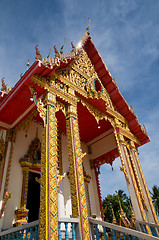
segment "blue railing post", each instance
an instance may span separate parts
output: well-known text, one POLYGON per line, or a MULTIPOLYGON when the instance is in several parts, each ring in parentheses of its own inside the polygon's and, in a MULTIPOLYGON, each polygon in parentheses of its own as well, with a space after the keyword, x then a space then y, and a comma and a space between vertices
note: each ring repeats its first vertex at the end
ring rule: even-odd
POLYGON ((70 224, 72 225, 72 240, 76 240, 75 226, 75 223, 70 224))
POLYGON ((8 240, 11 240, 11 235, 13 234, 9 234, 9 236, 8 240))
POLYGON ((114 240, 117 240, 116 234, 115 230, 112 229, 113 235, 114 240))
POLYGON ((26 231, 25 235, 26 233, 25 238, 25 240, 28 240, 28 235, 27 237, 28 233, 28 229, 27 227, 26 231))
POLYGON ((19 240, 19 230, 17 233, 17 238, 15 239, 19 240))
POLYGON ((38 234, 39 236, 38 230, 38 226, 35 226, 35 240, 38 240, 38 234))
POLYGON ((68 222, 66 222, 65 225, 65 240, 69 240, 68 226, 68 222))
POLYGON ((121 236, 120 232, 118 232, 119 236, 119 239, 121 240, 121 236))
MULTIPOLYGON (((13 239, 15 239, 15 232, 13 232, 13 239)), ((6 237, 6 239, 7 239, 7 238, 6 237)))
POLYGON ((21 230, 21 239, 19 240, 23 240, 23 236, 24 230, 21 230))
POLYGON ((29 240, 32 240, 33 238, 33 227, 31 227, 29 228, 30 232, 30 235, 29 240))
POLYGON ((59 240, 62 240, 61 231, 61 222, 58 223, 58 228, 59 240))
POLYGON ((107 233, 106 234, 106 229, 103 225, 104 238, 106 240, 108 240, 107 233))
POLYGON ((155 228, 150 226, 150 229, 153 236, 158 237, 157 233, 155 228))
POLYGON ((99 238, 99 234, 98 225, 96 223, 95 226, 96 238, 97 240, 101 240, 99 238))
POLYGON ((123 239, 126 240, 126 237, 125 233, 121 233, 123 234, 123 239))

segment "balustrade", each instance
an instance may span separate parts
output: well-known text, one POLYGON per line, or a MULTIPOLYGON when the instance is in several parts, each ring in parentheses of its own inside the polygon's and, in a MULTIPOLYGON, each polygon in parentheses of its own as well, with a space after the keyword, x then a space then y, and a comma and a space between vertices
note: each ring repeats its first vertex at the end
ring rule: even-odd
MULTIPOLYGON (((39 238, 39 220, 38 220, 25 225, 9 229, 9 230, 4 231, 0 232, 0 240, 38 240, 39 238)), ((80 238, 79 223, 79 219, 75 218, 60 218, 58 223, 59 239, 60 240, 64 239, 67 240, 71 239, 74 240, 79 240, 80 238)))

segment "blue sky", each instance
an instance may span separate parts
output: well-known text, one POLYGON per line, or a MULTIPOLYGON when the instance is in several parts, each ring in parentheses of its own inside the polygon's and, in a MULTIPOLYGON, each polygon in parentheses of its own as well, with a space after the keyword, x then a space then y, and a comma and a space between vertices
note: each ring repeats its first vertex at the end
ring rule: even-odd
MULTIPOLYGON (((98 1, 92 0, 82 0, 78 1, 74 0, 47 0, 43 1, 39 0, 13 0, 0 0, 0 80, 3 76, 9 87, 14 86, 19 79, 20 74, 25 72, 28 59, 33 63, 35 59, 35 45, 39 43, 39 49, 43 57, 47 56, 51 47, 53 56, 54 54, 53 47, 56 43, 58 50, 62 45, 65 37, 66 43, 64 51, 71 51, 71 40, 76 44, 83 35, 88 24, 88 18, 92 18, 90 29, 92 39, 109 70, 112 76, 115 78, 121 92, 128 103, 133 106, 134 110, 138 117, 140 122, 145 124, 149 135, 152 141, 138 149, 141 163, 149 189, 155 184, 159 185, 159 102, 158 98, 159 90, 159 0, 102 0, 98 1)), ((126 186, 123 174, 119 169, 120 163, 118 158, 114 164, 114 171, 111 171, 111 167, 107 165, 103 165, 100 177, 103 197, 107 194, 112 194, 116 190, 121 189, 126 190, 126 186), (108 184, 104 184, 106 178, 108 184)))

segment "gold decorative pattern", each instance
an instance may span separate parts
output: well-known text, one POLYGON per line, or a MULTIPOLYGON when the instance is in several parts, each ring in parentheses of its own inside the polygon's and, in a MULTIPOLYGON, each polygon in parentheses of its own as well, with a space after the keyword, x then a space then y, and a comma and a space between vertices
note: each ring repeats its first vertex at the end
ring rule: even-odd
POLYGON ((35 46, 36 52, 36 60, 42 60, 42 58, 40 52, 38 48, 38 45, 35 46))
POLYGON ((64 174, 63 173, 62 166, 62 148, 61 135, 61 131, 58 127, 57 143, 57 151, 58 155, 57 153, 58 161, 58 170, 60 175, 64 174))
POLYGON ((31 126, 33 119, 33 118, 37 116, 37 110, 36 109, 32 111, 32 113, 27 116, 15 129, 15 131, 16 133, 21 130, 23 129, 23 131, 25 131, 27 133, 30 126, 31 126))
POLYGON ((9 142, 15 142, 16 134, 16 132, 17 134, 16 129, 9 129, 7 130, 6 141, 9 142))
MULTIPOLYGON (((6 195, 7 197, 8 188, 10 173, 11 165, 12 161, 13 149, 13 142, 14 138, 12 138, 11 147, 10 148, 10 152, 8 164, 6 177, 4 191, 3 200, 3 202, 6 195)), ((7 204, 4 204, 4 210, 6 205, 7 204)))
POLYGON ((0 144, 0 161, 2 161, 5 151, 5 143, 1 135, 0 144))
POLYGON ((49 149, 46 151, 50 151, 48 153, 49 157, 48 160, 49 160, 48 164, 50 181, 49 192, 50 216, 49 215, 50 223, 50 239, 58 239, 58 211, 57 192, 57 184, 58 186, 57 179, 57 122, 55 114, 55 107, 51 106, 53 105, 48 105, 48 111, 49 117, 47 117, 48 119, 48 126, 49 134, 48 132, 49 144, 49 149))
POLYGON ((88 175, 87 175, 85 170, 83 166, 84 180, 85 184, 86 196, 87 201, 88 211, 89 216, 91 216, 92 215, 91 210, 91 205, 90 200, 89 189, 88 184, 90 183, 91 179, 92 178, 88 175))
POLYGON ((88 215, 87 208, 85 191, 84 182, 84 178, 82 162, 82 152, 80 142, 78 123, 77 116, 77 108, 73 106, 68 106, 67 111, 67 115, 66 119, 67 129, 68 144, 70 173, 70 184, 74 186, 71 189, 72 205, 76 204, 75 205, 73 214, 75 214, 76 215, 72 217, 76 217, 78 213, 79 214, 80 220, 81 238, 86 240, 90 239, 89 228, 88 215), (76 208, 77 209, 76 205, 78 205, 78 212, 77 212, 76 208), (72 195, 75 194, 75 197, 72 195), (76 191, 73 190, 76 189, 76 191))
POLYGON ((63 110, 62 111, 66 117, 65 105, 59 101, 57 101, 56 108, 56 112, 58 112, 59 110, 63 110))
POLYGON ((40 218, 39 235, 39 239, 41 240, 45 239, 46 233, 46 198, 45 200, 46 192, 46 158, 46 129, 47 128, 43 127, 42 132, 42 136, 41 157, 41 170, 40 187, 40 218))
MULTIPOLYGON (((3 76, 2 80, 2 84, 1 91, 6 93, 7 94, 13 89, 11 88, 7 88, 7 84, 5 84, 4 80, 5 78, 3 76)), ((2 96, 3 96, 3 95, 2 94, 2 96)))
POLYGON ((99 122, 99 120, 105 119, 106 120, 110 118, 106 116, 107 115, 103 113, 99 110, 95 108, 91 105, 82 99, 78 97, 79 101, 81 102, 83 106, 85 106, 88 110, 94 117, 96 120, 98 124, 99 122))
MULTIPOLYGON (((139 193, 137 185, 133 171, 130 161, 129 156, 127 150, 127 148, 125 144, 123 144, 121 145, 122 149, 124 155, 125 153, 125 159, 126 157, 127 164, 129 171, 131 179, 131 180, 133 183, 134 192, 135 192, 138 204, 139 210, 140 208, 140 213, 143 221, 146 221, 146 217, 143 205, 140 197, 140 193, 139 193)), ((148 231, 150 230, 148 229, 147 229, 148 231)))
POLYGON ((158 224, 159 224, 158 218, 157 217, 156 212, 154 208, 150 194, 147 186, 143 172, 141 166, 138 156, 138 154, 136 150, 137 149, 132 149, 132 154, 134 154, 136 162, 137 165, 142 179, 143 183, 147 196, 149 205, 150 205, 150 207, 154 220, 155 223, 158 224))
POLYGON ((44 104, 41 99, 37 102, 37 109, 41 118, 43 119, 44 125, 45 123, 46 111, 46 107, 45 109, 44 104))
MULTIPOLYGON (((1 135, 0 144, 0 175, 2 178, 3 172, 4 159, 5 155, 5 143, 1 135)), ((0 184, 0 191, 1 189, 1 182, 0 184)))
POLYGON ((0 220, 2 216, 6 206, 6 204, 9 198, 11 198, 11 192, 7 193, 9 192, 5 192, 3 200, 1 209, 0 214, 0 220))
POLYGON ((119 135, 115 132, 117 131, 114 131, 114 133, 116 140, 117 144, 120 157, 122 165, 122 167, 120 167, 120 170, 123 171, 123 172, 128 183, 130 184, 130 182, 127 171, 126 170, 124 161, 121 150, 120 144, 120 140, 124 141, 124 139, 122 135, 119 135), (120 138, 118 137, 120 136, 120 138))
POLYGON ((21 202, 20 208, 22 209, 26 209, 27 200, 28 184, 29 171, 29 167, 24 167, 22 168, 23 174, 23 178, 22 187, 21 202))
POLYGON ((42 77, 38 75, 35 75, 31 77, 31 80, 37 84, 38 85, 51 92, 58 97, 59 97, 66 102, 70 104, 71 104, 75 105, 77 101, 75 95, 70 92, 70 87, 68 87, 65 83, 60 81, 60 77, 56 76, 53 76, 56 74, 52 75, 46 79, 45 77, 42 77))
POLYGON ((131 151, 127 150, 129 151, 129 155, 131 160, 131 163, 134 174, 136 181, 139 192, 141 197, 144 208, 148 211, 148 210, 145 200, 141 186, 137 172, 134 162, 133 157, 131 151))
POLYGON ((69 173, 70 185, 71 191, 72 209, 72 217, 77 218, 78 216, 78 208, 77 197, 76 193, 77 193, 76 177, 76 173, 74 159, 75 158, 74 154, 75 154, 73 150, 72 133, 71 120, 70 116, 67 113, 66 117, 66 121, 67 139, 68 148, 69 162, 69 173))
POLYGON ((35 138, 31 143, 28 150, 27 154, 22 158, 19 161, 19 162, 22 168, 23 167, 36 168, 40 168, 41 166, 40 162, 41 154, 41 144, 38 138, 35 138))

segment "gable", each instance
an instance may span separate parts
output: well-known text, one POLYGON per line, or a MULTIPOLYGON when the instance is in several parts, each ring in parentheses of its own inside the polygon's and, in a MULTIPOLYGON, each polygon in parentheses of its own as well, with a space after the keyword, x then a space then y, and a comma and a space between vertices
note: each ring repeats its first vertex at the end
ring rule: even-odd
POLYGON ((108 106, 114 109, 111 99, 106 89, 102 83, 100 79, 85 50, 82 50, 76 59, 71 63, 67 69, 63 70, 59 70, 55 73, 59 76, 63 76, 61 77, 66 78, 74 85, 74 88, 76 86, 75 90, 88 99, 88 98, 95 99, 103 99, 105 102, 106 106, 108 106))

